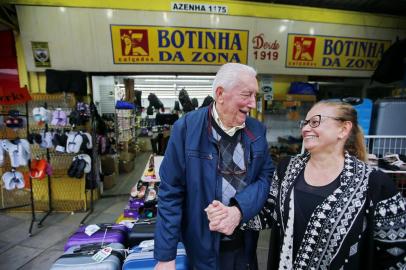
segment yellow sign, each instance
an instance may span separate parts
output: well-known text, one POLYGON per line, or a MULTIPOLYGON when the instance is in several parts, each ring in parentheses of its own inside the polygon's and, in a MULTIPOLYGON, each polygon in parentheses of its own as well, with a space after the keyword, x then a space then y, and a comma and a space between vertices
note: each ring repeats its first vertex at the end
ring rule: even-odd
POLYGON ((116 64, 176 64, 199 65, 221 65, 228 62, 237 62, 247 64, 248 40, 248 31, 242 30, 216 29, 173 27, 145 26, 117 25, 111 25, 111 33, 114 62, 116 64))
POLYGON ((287 56, 286 61, 286 67, 291 68, 306 68, 329 69, 340 69, 364 71, 375 70, 378 65, 383 53, 390 47, 392 41, 386 40, 363 39, 342 37, 324 36, 312 36, 306 35, 288 34, 287 56))

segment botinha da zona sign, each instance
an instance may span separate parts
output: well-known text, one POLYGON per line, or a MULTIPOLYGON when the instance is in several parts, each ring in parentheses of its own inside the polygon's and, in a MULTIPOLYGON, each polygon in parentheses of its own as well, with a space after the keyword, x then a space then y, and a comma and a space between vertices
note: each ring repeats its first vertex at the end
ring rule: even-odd
POLYGON ((373 70, 375 70, 383 54, 391 45, 391 41, 387 40, 378 40, 346 37, 324 36, 316 36, 296 34, 288 34, 288 40, 286 62, 285 64, 287 68, 306 68, 329 69, 373 70))
POLYGON ((118 25, 111 25, 111 33, 114 62, 116 64, 175 64, 220 65, 229 62, 247 63, 248 39, 248 31, 244 30, 216 29, 176 27, 144 26, 118 25))

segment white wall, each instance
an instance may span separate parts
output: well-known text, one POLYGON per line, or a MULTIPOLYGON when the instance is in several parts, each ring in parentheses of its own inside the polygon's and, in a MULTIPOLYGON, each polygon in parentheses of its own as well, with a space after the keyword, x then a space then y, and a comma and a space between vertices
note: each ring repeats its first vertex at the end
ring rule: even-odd
POLYGON ((248 44, 243 49, 247 49, 248 64, 253 66, 262 74, 319 75, 361 77, 368 77, 373 73, 369 71, 326 69, 294 68, 289 68, 285 66, 287 51, 287 38, 289 33, 306 34, 312 33, 321 36, 349 37, 365 39, 388 40, 394 41, 397 37, 406 38, 406 30, 358 26, 273 19, 207 14, 190 14, 171 12, 162 12, 127 10, 90 9, 82 8, 64 8, 63 12, 59 7, 31 6, 17 6, 17 11, 27 67, 29 71, 43 71, 44 69, 35 67, 32 54, 31 41, 39 41, 48 42, 49 46, 52 68, 65 70, 74 69, 97 72, 130 72, 134 73, 153 72, 180 72, 213 73, 219 69, 217 65, 121 64, 114 64, 113 59, 110 25, 114 24, 139 26, 186 27, 191 27, 211 29, 224 29, 245 30, 249 32, 248 44), (253 38, 261 34, 268 43, 278 42, 280 48, 273 50, 261 50, 267 52, 278 52, 277 60, 261 59, 255 60, 253 38))

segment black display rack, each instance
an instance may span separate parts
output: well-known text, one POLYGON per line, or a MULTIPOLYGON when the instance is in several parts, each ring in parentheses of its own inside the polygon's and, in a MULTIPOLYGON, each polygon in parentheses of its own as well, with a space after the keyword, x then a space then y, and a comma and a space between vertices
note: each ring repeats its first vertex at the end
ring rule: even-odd
MULTIPOLYGON (((32 231, 33 225, 36 220, 34 201, 34 197, 33 190, 32 179, 30 175, 29 177, 30 189, 30 203, 15 205, 0 208, 0 211, 8 210, 12 209, 25 207, 30 206, 31 210, 31 220, 28 233, 30 237, 32 235, 32 231)), ((19 117, 24 117, 26 121, 26 136, 28 139, 29 131, 29 118, 28 107, 28 103, 25 103, 25 114, 19 114, 19 117)), ((0 115, 4 117, 5 116, 9 116, 9 112, 1 112, 0 115)), ((31 159, 29 159, 28 162, 28 169, 30 172, 31 166, 31 159)), ((0 139, 15 139, 13 138, 4 138, 4 137, 0 139)), ((14 105, 9 105, 12 106, 16 106, 14 105)))

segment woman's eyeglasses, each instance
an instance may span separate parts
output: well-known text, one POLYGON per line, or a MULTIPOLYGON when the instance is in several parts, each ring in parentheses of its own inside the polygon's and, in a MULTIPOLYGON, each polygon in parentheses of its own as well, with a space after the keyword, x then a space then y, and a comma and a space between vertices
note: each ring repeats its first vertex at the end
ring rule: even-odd
POLYGON ((302 120, 299 122, 299 126, 301 129, 308 124, 309 124, 310 127, 315 128, 319 126, 321 122, 321 118, 323 117, 333 119, 337 121, 345 121, 341 118, 329 116, 319 115, 314 115, 308 120, 302 120))

